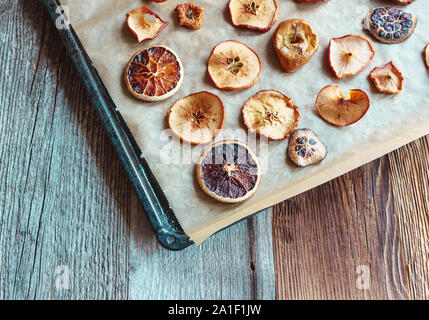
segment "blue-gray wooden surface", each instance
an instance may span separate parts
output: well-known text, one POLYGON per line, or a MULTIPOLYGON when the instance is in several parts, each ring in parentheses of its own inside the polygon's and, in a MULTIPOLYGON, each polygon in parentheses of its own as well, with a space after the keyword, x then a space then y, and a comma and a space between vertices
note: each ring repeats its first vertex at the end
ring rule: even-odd
POLYGON ((1 43, 0 94, 0 215, 0 299, 129 299, 161 298, 250 299, 254 298, 275 299, 275 286, 270 213, 261 214, 216 235, 200 246, 193 246, 181 252, 171 252, 164 249, 157 243, 130 183, 91 104, 41 1, 35 0, 1 0, 0 5, 0 39, 1 43))
POLYGON ((214 298, 315 299, 320 298, 353 299, 429 299, 429 137, 425 137, 350 173, 274 207, 272 218, 269 212, 254 217, 214 236, 198 247, 194 246, 180 252, 169 252, 157 244, 136 196, 97 116, 40 0, 0 0, 0 299, 63 299, 214 298), (370 288, 363 289, 356 286, 362 266, 370 271, 370 288))

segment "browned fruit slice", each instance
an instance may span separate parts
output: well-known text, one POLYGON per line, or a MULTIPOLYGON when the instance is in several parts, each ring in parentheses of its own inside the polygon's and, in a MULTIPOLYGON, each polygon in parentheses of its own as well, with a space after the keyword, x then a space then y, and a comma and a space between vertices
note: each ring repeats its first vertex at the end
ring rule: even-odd
POLYGON ((364 70, 371 62, 375 54, 375 52, 370 42, 365 38, 359 35, 350 35, 339 38, 330 39, 329 50, 329 60, 331 68, 335 75, 340 79, 348 76, 352 76, 357 74, 364 70))
POLYGON ((145 5, 141 6, 143 7, 128 12, 127 24, 129 28, 137 39, 140 42, 156 38, 168 23, 160 18, 158 14, 153 11, 145 5))
POLYGON ((126 69, 125 76, 125 81, 128 89, 136 98, 147 101, 159 101, 167 99, 176 93, 179 89, 182 83, 184 74, 183 67, 181 62, 174 50, 166 46, 160 45, 154 45, 145 48, 134 55, 131 59, 126 69))
POLYGON ((178 16, 180 26, 184 26, 191 29, 199 29, 201 26, 204 19, 204 8, 192 3, 183 3, 176 6, 176 12, 178 16))
POLYGON ((259 57, 251 48, 240 42, 232 40, 228 40, 216 45, 213 49, 208 62, 208 73, 217 88, 223 90, 240 90, 248 88, 254 85, 258 80, 262 71, 262 63, 259 57))
POLYGON ((224 125, 225 119, 225 111, 223 103, 219 97, 211 93, 205 91, 192 94, 175 102, 169 111, 168 116, 168 123, 171 130, 184 141, 193 144, 205 144, 213 141, 224 125))
POLYGON ((426 66, 429 68, 429 43, 428 43, 425 48, 424 53, 426 66))
POLYGON ((278 7, 276 0, 230 0, 229 5, 229 10, 232 24, 237 27, 245 27, 253 30, 257 30, 263 32, 270 30, 277 19, 278 7))
POLYGON ((294 72, 307 63, 319 48, 319 38, 318 36, 309 23, 301 19, 290 19, 279 24, 273 36, 273 44, 282 67, 287 72, 294 72))
POLYGON ((299 129, 293 132, 289 140, 288 151, 288 155, 291 161, 295 163, 297 166, 304 167, 315 164, 319 163, 325 159, 328 152, 327 147, 320 139, 315 132, 310 129, 299 129))
POLYGON ((300 119, 300 115, 296 107, 290 98, 275 90, 264 90, 257 93, 249 99, 247 101, 244 105, 242 112, 244 122, 249 131, 265 136, 271 140, 281 140, 287 138, 296 128, 300 119))
POLYGON ((368 95, 363 90, 350 90, 348 98, 340 90, 340 85, 328 85, 320 91, 316 101, 316 107, 321 117, 327 122, 333 125, 344 127, 352 124, 360 120, 365 115, 369 108, 370 102, 368 95))
POLYGON ((244 144, 238 141, 221 141, 209 147, 202 156, 196 170, 197 178, 201 187, 206 194, 219 201, 227 203, 235 203, 244 201, 253 195, 257 190, 260 184, 261 176, 261 170, 259 162, 254 153, 244 144))
POLYGON ((391 61, 391 62, 379 67, 374 68, 370 73, 370 77, 379 92, 393 94, 397 94, 402 91, 404 79, 403 75, 391 61))

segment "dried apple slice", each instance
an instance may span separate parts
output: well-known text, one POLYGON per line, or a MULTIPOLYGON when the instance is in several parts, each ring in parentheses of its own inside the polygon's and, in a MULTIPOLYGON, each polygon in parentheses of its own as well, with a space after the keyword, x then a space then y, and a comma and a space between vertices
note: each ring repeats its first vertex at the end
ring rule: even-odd
POLYGON ((176 12, 178 16, 179 22, 179 26, 184 26, 190 29, 199 29, 201 26, 204 19, 204 8, 192 3, 183 3, 176 6, 176 12))
POLYGON ((300 19, 290 19, 279 24, 273 36, 273 44, 281 65, 286 72, 294 72, 307 63, 319 48, 319 37, 307 21, 300 19))
POLYGON ((128 12, 127 24, 129 28, 137 39, 140 42, 156 38, 168 23, 160 18, 158 14, 153 11, 145 5, 141 6, 143 7, 128 12))
POLYGON ((373 82, 379 92, 393 94, 397 94, 402 91, 404 79, 403 75, 391 61, 383 66, 377 67, 372 70, 370 74, 370 78, 373 82))
POLYGON ((327 147, 320 139, 315 132, 310 129, 299 129, 293 132, 289 140, 288 151, 288 155, 291 161, 295 163, 298 167, 304 167, 315 164, 319 163, 325 159, 328 154, 327 147))
POLYGON ((258 55, 250 48, 241 42, 232 40, 228 40, 220 43, 214 47, 208 61, 208 73, 214 84, 218 89, 225 90, 240 90, 248 88, 254 85, 258 80, 262 71, 262 63, 258 55))
POLYGON ((428 43, 425 48, 424 50, 425 62, 427 67, 429 68, 429 43, 428 43))
POLYGON ((328 85, 320 91, 316 100, 316 107, 320 116, 327 122, 333 125, 343 127, 348 126, 360 120, 365 115, 369 108, 370 102, 368 95, 364 91, 356 89, 349 92, 349 97, 346 97, 340 90, 340 85, 328 85))
POLYGON ((212 198, 225 203, 237 203, 248 199, 256 192, 260 184, 261 178, 261 168, 258 160, 256 156, 244 143, 237 141, 221 141, 209 147, 202 156, 196 168, 197 179, 203 191, 212 198))
POLYGON ((348 35, 343 37, 331 39, 329 46, 329 58, 330 66, 335 75, 340 79, 348 76, 352 76, 357 74, 364 70, 371 62, 375 54, 375 52, 370 42, 365 38, 359 35, 348 35))
POLYGON ((184 70, 181 62, 174 50, 166 46, 160 45, 154 45, 145 48, 137 52, 131 59, 126 69, 125 76, 125 82, 128 89, 132 95, 139 99, 146 101, 159 101, 167 99, 176 93, 179 89, 183 81, 184 74, 184 70))
POLYGON ((204 91, 192 94, 175 102, 168 113, 168 123, 171 130, 180 138, 184 141, 195 145, 202 144, 206 144, 213 141, 224 125, 225 119, 225 111, 223 103, 219 97, 209 92, 204 91))
POLYGON ((287 138, 296 128, 300 119, 300 115, 291 98, 290 98, 275 90, 264 90, 257 93, 247 100, 243 107, 242 112, 244 123, 251 133, 252 132, 265 136, 271 140, 281 140, 287 138))
POLYGON ((411 4, 414 1, 412 0, 391 0, 393 3, 403 5, 411 4))
POLYGON ((277 19, 278 7, 276 0, 230 0, 229 5, 229 11, 232 23, 235 27, 243 27, 264 32, 269 31, 277 19))

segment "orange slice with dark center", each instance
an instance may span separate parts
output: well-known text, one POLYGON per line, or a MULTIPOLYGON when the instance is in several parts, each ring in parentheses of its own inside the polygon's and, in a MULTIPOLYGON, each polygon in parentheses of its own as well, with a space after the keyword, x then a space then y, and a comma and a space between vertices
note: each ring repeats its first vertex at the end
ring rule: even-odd
POLYGON ((203 191, 211 197, 219 201, 226 203, 237 203, 248 199, 256 192, 260 184, 261 178, 261 170, 259 162, 255 155, 244 143, 237 141, 221 141, 209 147, 202 156, 197 167, 197 178, 203 191))
POLYGON ((220 98, 212 93, 206 92, 198 92, 178 100, 173 105, 169 111, 168 116, 168 123, 171 130, 180 138, 184 141, 195 145, 211 143, 224 126, 225 118, 225 108, 220 98))
POLYGON ((136 98, 147 101, 159 101, 167 99, 176 93, 179 89, 182 83, 184 74, 182 64, 177 55, 171 48, 161 45, 153 45, 138 52, 132 57, 126 69, 125 76, 125 81, 128 89, 136 98))

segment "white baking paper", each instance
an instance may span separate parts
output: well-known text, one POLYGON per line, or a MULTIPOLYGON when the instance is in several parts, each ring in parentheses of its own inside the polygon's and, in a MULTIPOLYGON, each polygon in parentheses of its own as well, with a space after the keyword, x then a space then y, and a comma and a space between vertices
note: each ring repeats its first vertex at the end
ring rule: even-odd
POLYGON ((143 153, 167 197, 182 227, 195 242, 199 243, 213 233, 244 217, 330 180, 428 133, 429 129, 429 74, 423 63, 423 48, 429 40, 429 4, 424 0, 419 0, 403 8, 417 14, 419 21, 415 33, 409 40, 400 44, 388 45, 377 42, 362 28, 361 21, 372 7, 389 5, 387 1, 360 0, 331 0, 327 2, 299 4, 292 0, 277 0, 279 7, 279 21, 291 18, 303 18, 311 23, 320 36, 320 48, 310 62, 294 74, 287 74, 282 71, 271 43, 271 37, 277 25, 265 33, 232 27, 225 0, 193 0, 205 8, 205 20, 201 29, 193 31, 179 26, 174 9, 181 1, 169 0, 161 4, 138 0, 61 0, 69 10, 70 20, 116 104, 136 139, 143 153), (185 149, 179 148, 180 142, 168 136, 166 121, 167 111, 176 100, 194 92, 206 90, 216 94, 223 100, 227 113, 225 129, 229 136, 244 128, 240 117, 242 104, 252 95, 261 89, 274 89, 282 92, 293 99, 301 115, 300 128, 312 128, 329 147, 328 158, 319 165, 303 169, 295 167, 286 157, 287 140, 269 143, 267 155, 262 147, 257 151, 265 168, 260 189, 252 198, 241 204, 231 205, 218 203, 202 193, 195 178, 195 164, 187 158, 192 151, 195 162, 202 152, 202 148, 185 145, 185 149), (133 98, 124 86, 123 76, 126 65, 135 52, 150 44, 163 44, 175 49, 184 65, 185 75, 183 85, 177 94, 168 100, 157 103, 147 103, 133 98), (253 48, 263 60, 263 71, 259 82, 250 89, 237 92, 220 91, 214 87, 207 73, 207 61, 213 47, 218 43, 228 39, 238 40, 253 48), (321 88, 332 83, 339 83, 346 94, 349 88, 363 89, 370 95, 371 106, 365 117, 357 123, 345 128, 331 126, 319 118, 314 105, 316 97, 321 88), (377 53, 370 66, 359 75, 341 80, 335 78, 328 65, 327 48, 330 38, 343 36, 349 34, 360 34, 370 39, 377 53), (146 4, 170 23, 156 39, 142 43, 137 42, 125 24, 127 12, 146 4), (368 78, 371 68, 387 63, 391 59, 406 77, 404 90, 396 96, 377 93, 368 78))

